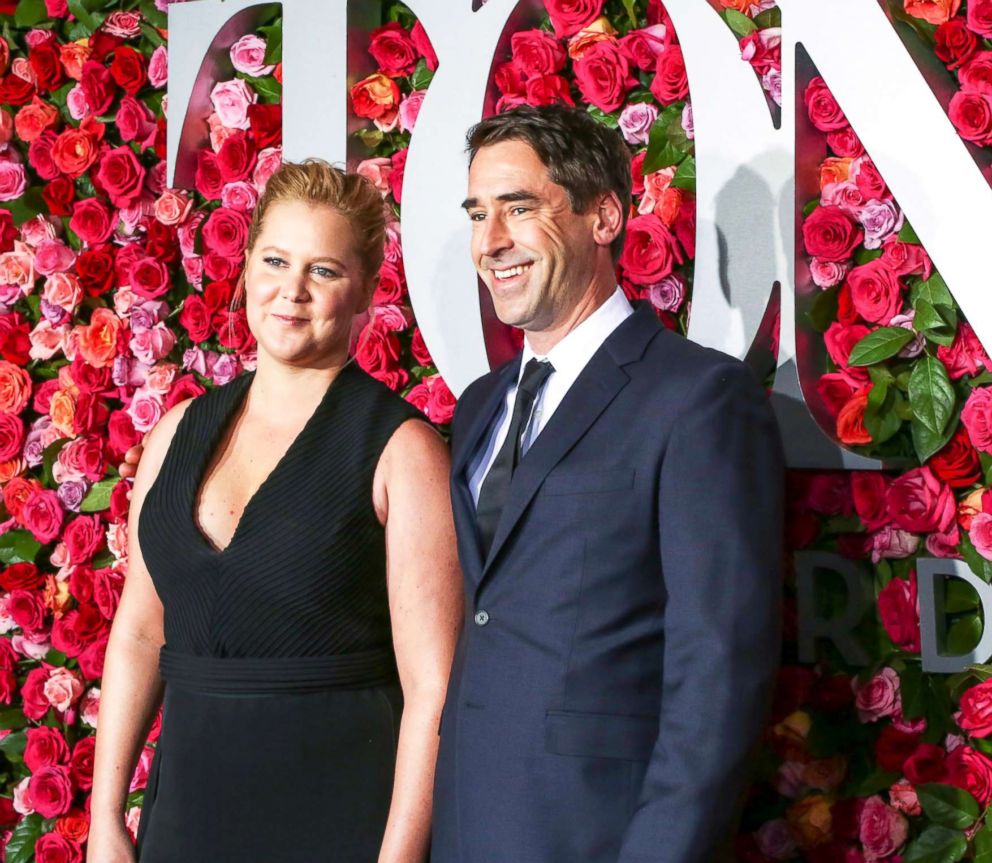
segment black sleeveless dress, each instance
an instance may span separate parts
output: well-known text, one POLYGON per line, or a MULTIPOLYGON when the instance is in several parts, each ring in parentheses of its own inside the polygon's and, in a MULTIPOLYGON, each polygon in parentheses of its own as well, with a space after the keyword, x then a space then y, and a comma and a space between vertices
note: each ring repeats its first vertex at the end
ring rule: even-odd
POLYGON ((372 505, 372 481, 377 462, 389 438, 402 422, 423 415, 354 365, 346 366, 336 377, 309 421, 246 507, 229 546, 217 551, 195 525, 196 498, 206 469, 254 376, 248 374, 195 400, 180 422, 158 477, 146 498, 138 527, 142 554, 164 607, 165 644, 159 657, 164 690, 162 730, 150 773, 138 835, 139 863, 374 863, 378 855, 390 801, 402 700, 392 647, 386 585, 384 532, 372 505))

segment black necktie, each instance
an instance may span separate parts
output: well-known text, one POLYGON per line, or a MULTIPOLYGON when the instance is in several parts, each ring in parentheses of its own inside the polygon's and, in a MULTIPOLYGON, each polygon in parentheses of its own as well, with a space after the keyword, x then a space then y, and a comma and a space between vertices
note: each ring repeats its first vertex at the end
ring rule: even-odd
POLYGON ((536 397, 547 378, 555 370, 550 362, 531 359, 527 364, 517 389, 511 420, 504 442, 481 486, 477 506, 477 518, 484 554, 488 554, 508 492, 513 473, 519 461, 521 437, 530 419, 536 397))

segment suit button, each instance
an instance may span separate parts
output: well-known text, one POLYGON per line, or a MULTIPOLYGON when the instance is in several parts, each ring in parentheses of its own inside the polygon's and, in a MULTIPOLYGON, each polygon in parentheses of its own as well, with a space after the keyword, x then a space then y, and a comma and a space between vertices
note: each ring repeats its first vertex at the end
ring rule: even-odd
POLYGON ((484 610, 480 610, 475 614, 474 619, 475 623, 479 626, 485 626, 489 621, 489 614, 484 610))

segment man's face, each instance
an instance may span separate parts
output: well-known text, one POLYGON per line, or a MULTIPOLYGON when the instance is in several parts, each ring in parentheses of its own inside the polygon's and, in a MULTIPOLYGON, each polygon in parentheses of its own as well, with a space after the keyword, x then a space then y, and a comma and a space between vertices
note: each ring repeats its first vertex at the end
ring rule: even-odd
POLYGON ((595 279, 597 246, 593 236, 596 208, 585 214, 574 213, 565 188, 551 181, 548 171, 530 145, 521 141, 507 141, 483 147, 477 152, 469 172, 468 196, 464 204, 472 223, 472 256, 477 270, 491 292, 496 313, 502 322, 534 333, 557 327, 569 314, 595 279))

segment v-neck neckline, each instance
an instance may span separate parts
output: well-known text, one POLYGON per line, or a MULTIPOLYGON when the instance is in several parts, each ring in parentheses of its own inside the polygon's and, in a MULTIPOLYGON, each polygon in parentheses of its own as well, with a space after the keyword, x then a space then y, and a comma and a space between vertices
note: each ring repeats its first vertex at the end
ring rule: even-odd
POLYGON ((200 542, 209 553, 218 556, 226 554, 237 542, 254 503, 274 481, 289 458, 309 434, 319 417, 331 401, 331 397, 343 375, 348 372, 350 362, 345 364, 331 382, 310 416, 301 428, 272 469, 251 495, 243 508, 230 539, 223 547, 217 546, 203 530, 199 520, 200 499, 207 471, 217 454, 217 450, 235 418, 245 407, 255 375, 254 371, 244 375, 241 391, 236 393, 214 430, 211 444, 196 473, 190 519, 193 530, 200 542))

